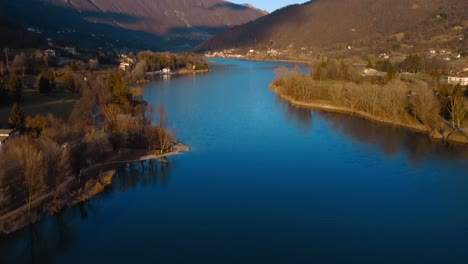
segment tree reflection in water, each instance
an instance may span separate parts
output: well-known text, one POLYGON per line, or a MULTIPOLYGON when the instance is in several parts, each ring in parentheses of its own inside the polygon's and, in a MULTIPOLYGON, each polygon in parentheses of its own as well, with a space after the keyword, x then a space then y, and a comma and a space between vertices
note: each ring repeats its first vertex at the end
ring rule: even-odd
POLYGON ((116 191, 120 192, 124 192, 138 186, 146 186, 155 185, 160 183, 164 185, 168 184, 172 166, 176 165, 174 159, 167 163, 154 162, 152 167, 148 161, 143 165, 137 164, 132 168, 126 168, 119 171, 111 186, 98 196, 90 200, 65 209, 58 213, 52 216, 46 217, 42 220, 26 228, 8 236, 0 236, 0 263, 54 263, 56 258, 60 256, 67 255, 71 249, 75 246, 78 240, 77 221, 85 221, 89 218, 99 213, 100 206, 100 201, 104 199, 109 199, 116 191))
POLYGON ((296 125, 302 130, 306 132, 312 132, 313 117, 321 117, 329 124, 333 131, 343 133, 348 139, 361 144, 366 144, 378 147, 387 157, 391 157, 403 152, 407 157, 412 166, 418 166, 427 158, 431 156, 441 160, 468 159, 468 148, 463 145, 459 145, 447 142, 437 141, 432 139, 427 135, 422 133, 418 133, 405 128, 381 124, 358 117, 345 114, 311 110, 306 108, 297 107, 286 102, 277 96, 277 104, 281 106, 288 120, 293 120, 296 125))
POLYGON ((305 108, 295 106, 285 101, 278 96, 276 96, 276 104, 282 108, 286 116, 286 120, 294 122, 302 131, 306 133, 311 132, 312 125, 313 121, 313 117, 312 110, 305 108))
POLYGON ((334 130, 343 132, 349 139, 359 143, 378 146, 381 151, 386 155, 390 157, 398 154, 402 152, 406 155, 409 160, 411 165, 416 166, 420 165, 425 159, 431 156, 441 160, 468 159, 468 148, 463 145, 459 145, 447 142, 437 141, 432 139, 426 134, 415 132, 408 129, 394 126, 381 124, 356 117, 348 115, 322 112, 321 114, 334 130))

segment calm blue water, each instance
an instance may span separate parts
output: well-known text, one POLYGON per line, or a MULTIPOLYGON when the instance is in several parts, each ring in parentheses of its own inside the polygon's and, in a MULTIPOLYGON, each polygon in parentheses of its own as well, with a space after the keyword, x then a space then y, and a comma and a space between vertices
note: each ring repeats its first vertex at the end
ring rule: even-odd
POLYGON ((397 128, 379 125, 349 116, 298 109, 281 101, 268 87, 274 76, 273 69, 281 63, 214 60, 213 71, 205 75, 184 76, 155 82, 146 87, 144 98, 156 107, 161 104, 166 108, 172 129, 179 139, 191 147, 192 151, 172 159, 168 166, 121 175, 106 193, 84 204, 66 210, 16 234, 0 238, 0 263, 32 262, 79 263, 468 263, 468 148, 432 142, 428 137, 397 128))

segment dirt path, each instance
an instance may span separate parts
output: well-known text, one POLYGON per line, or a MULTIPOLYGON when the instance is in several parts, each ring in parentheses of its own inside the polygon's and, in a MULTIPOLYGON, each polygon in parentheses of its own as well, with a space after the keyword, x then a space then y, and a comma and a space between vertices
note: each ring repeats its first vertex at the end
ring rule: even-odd
MULTIPOLYGON (((74 177, 70 177, 68 178, 67 178, 65 182, 64 182, 58 186, 57 187, 55 191, 52 191, 37 198, 31 203, 31 208, 35 208, 37 206, 42 202, 47 199, 53 196, 56 192, 60 191, 69 185, 75 178, 74 177)), ((28 208, 27 204, 26 204, 4 215, 0 216, 0 222, 5 220, 13 216, 24 212, 28 210, 28 208)))

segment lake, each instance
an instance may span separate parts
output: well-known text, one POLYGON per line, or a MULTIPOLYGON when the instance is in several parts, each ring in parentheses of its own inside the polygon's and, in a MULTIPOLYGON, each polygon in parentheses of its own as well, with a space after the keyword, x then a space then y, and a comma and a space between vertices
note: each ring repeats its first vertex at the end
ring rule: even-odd
POLYGON ((69 208, 13 235, 0 237, 0 263, 253 263, 468 263, 468 147, 432 141, 428 136, 396 127, 380 125, 356 117, 297 108, 282 101, 268 87, 274 78, 274 69, 280 65, 293 66, 285 63, 213 59, 212 72, 208 74, 179 76, 157 81, 146 86, 143 98, 156 108, 163 104, 168 114, 170 127, 179 140, 191 147, 191 152, 172 158, 168 165, 160 165, 152 170, 148 167, 118 175, 114 183, 105 193, 81 205, 69 208))

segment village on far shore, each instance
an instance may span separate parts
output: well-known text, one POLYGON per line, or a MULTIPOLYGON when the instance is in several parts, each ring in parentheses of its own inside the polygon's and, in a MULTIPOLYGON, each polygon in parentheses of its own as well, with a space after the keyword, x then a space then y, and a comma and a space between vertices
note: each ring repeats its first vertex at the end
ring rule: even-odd
MULTIPOLYGON (((296 49, 293 46, 287 49, 279 49, 267 48, 259 50, 253 49, 239 49, 235 48, 216 51, 211 51, 204 53, 205 57, 212 58, 227 58, 266 61, 286 61, 308 63, 312 62, 318 59, 335 58, 339 58, 351 63, 354 68, 365 76, 379 75, 384 76, 386 72, 374 67, 369 67, 369 60, 378 61, 388 61, 400 63, 404 60, 406 56, 413 53, 403 54, 405 53, 391 51, 387 53, 384 52, 370 55, 365 52, 361 51, 356 52, 352 46, 348 46, 342 50, 331 50, 327 51, 303 47, 296 49)), ((442 73, 441 80, 446 83, 455 85, 459 84, 463 86, 468 85, 468 56, 446 49, 431 49, 413 54, 418 54, 425 58, 438 61, 447 65, 447 71, 442 73)), ((415 74, 411 72, 406 72, 401 67, 398 71, 402 74, 415 74)))

